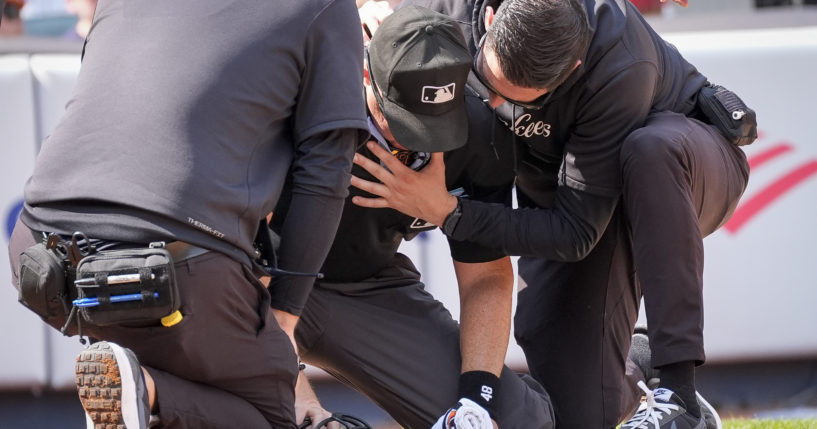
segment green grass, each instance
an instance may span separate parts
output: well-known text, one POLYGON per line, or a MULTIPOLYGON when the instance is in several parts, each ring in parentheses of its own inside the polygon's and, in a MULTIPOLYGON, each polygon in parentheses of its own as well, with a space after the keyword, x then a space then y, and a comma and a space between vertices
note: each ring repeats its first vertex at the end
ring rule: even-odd
POLYGON ((817 419, 780 420, 740 419, 723 419, 723 428, 726 429, 817 429, 817 419))

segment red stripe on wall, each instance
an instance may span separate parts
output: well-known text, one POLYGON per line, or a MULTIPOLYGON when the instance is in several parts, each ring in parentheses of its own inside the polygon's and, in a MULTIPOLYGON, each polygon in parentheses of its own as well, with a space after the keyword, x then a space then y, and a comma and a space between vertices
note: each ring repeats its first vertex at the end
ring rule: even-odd
POLYGON ((755 155, 747 159, 750 169, 754 169, 767 162, 779 156, 792 150, 792 146, 786 142, 783 142, 766 150, 755 155))
POLYGON ((811 176, 817 174, 817 161, 811 161, 791 171, 763 189, 743 204, 739 206, 730 220, 723 226, 728 232, 735 233, 739 230, 751 219, 765 208, 792 188, 805 180, 811 176))

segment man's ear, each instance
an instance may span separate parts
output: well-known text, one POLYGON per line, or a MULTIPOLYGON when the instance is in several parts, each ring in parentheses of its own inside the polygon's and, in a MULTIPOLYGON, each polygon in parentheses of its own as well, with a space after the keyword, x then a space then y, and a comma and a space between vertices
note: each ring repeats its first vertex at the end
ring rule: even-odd
POLYGON ((491 26, 494 19, 495 13, 493 7, 489 6, 488 5, 485 9, 484 20, 484 25, 486 32, 490 26, 491 26))
POLYGON ((572 71, 573 71, 577 68, 582 64, 582 61, 579 59, 571 70, 572 71))

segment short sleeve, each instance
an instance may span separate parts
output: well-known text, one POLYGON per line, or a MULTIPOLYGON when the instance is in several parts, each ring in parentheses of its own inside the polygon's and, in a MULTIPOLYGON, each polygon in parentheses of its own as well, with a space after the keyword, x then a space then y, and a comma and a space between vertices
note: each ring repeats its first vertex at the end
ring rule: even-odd
POLYGON ((363 43, 358 14, 353 2, 338 0, 334 0, 327 5, 315 18, 309 26, 305 41, 305 64, 302 77, 298 103, 295 114, 295 131, 296 141, 302 141, 319 133, 341 128, 361 128, 361 138, 366 138, 367 130, 363 92, 363 43))

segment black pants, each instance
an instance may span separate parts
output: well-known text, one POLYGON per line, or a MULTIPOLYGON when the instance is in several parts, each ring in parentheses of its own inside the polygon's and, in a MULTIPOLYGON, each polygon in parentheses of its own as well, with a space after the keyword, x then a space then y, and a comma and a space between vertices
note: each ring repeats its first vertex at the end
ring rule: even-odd
MULTIPOLYGON (((295 428, 294 389, 297 373, 297 360, 289 338, 279 327, 269 308, 269 295, 264 285, 243 265, 225 255, 214 251, 174 264, 181 298, 182 321, 171 327, 162 327, 158 322, 151 326, 113 326, 97 327, 83 324, 83 334, 99 340, 111 341, 131 349, 154 380, 163 428, 218 429, 245 428, 295 428)), ((31 231, 18 220, 9 244, 12 273, 18 273, 20 252, 35 243, 31 231)), ((65 320, 54 320, 52 326, 59 329, 65 320)), ((16 288, 18 283, 15 274, 12 281, 16 288)))
MULTIPOLYGON (((359 282, 341 283, 318 283, 313 290, 296 330, 296 336, 302 360, 323 369, 347 385, 362 393, 386 411, 403 427, 414 429, 428 429, 450 407, 456 404, 458 382, 461 366, 458 325, 446 308, 426 291, 418 273, 406 256, 397 253, 393 264, 373 277, 359 282)), ((529 375, 517 375, 505 366, 502 371, 498 411, 499 427, 509 429, 553 429, 553 413, 547 393, 529 375)))
POLYGON ((586 259, 575 263, 563 263, 537 258, 519 258, 520 289, 515 320, 515 333, 532 373, 551 394, 558 428, 613 428, 631 412, 638 392, 633 389, 634 375, 627 372, 626 359, 643 289, 654 366, 683 361, 704 362, 702 280, 703 258, 703 238, 728 220, 745 188, 748 178, 748 165, 742 151, 728 142, 710 126, 674 113, 655 113, 649 118, 645 126, 631 134, 622 145, 620 156, 624 182, 622 201, 600 241, 586 259))
POLYGON ((728 221, 747 185, 749 169, 744 152, 727 141, 712 127, 677 114, 663 113, 651 115, 645 127, 634 132, 623 145, 620 157, 624 175, 624 203, 633 235, 635 267, 643 291, 654 367, 692 359, 702 364, 705 359, 703 344, 703 239, 728 221))

